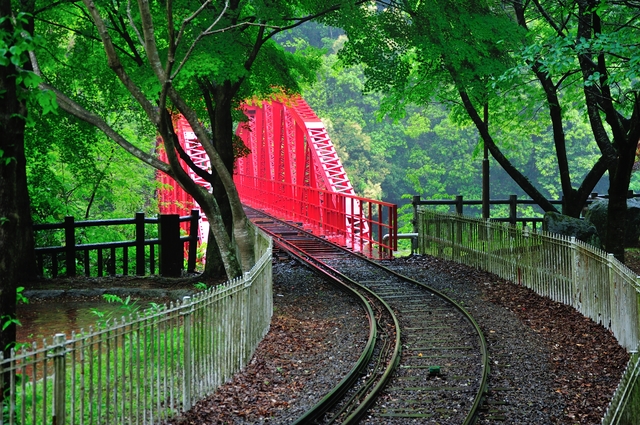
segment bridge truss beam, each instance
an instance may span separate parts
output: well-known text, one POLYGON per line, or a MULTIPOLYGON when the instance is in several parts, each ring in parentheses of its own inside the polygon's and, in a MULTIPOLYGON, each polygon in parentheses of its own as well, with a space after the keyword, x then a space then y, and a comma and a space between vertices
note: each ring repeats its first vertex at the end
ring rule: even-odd
MULTIPOLYGON (((300 222, 308 229, 340 244, 373 257, 390 256, 397 247, 397 210, 395 205, 359 197, 355 193, 324 125, 302 98, 295 97, 243 106, 249 121, 238 126, 237 134, 252 153, 235 161, 234 179, 243 204, 264 210, 284 219, 300 222)), ((160 213, 169 214, 189 215, 191 209, 200 209, 198 205, 174 180, 162 173, 158 173, 159 188, 158 193, 160 213)), ((211 170, 209 158, 186 120, 179 115, 173 122, 180 144, 196 165, 207 172, 211 170)), ((195 182, 211 190, 210 184, 192 171, 186 164, 181 164, 195 182)), ((206 241, 209 225, 202 213, 202 219, 199 228, 199 241, 206 241)), ((160 140, 157 148, 161 160, 167 159, 160 140)))

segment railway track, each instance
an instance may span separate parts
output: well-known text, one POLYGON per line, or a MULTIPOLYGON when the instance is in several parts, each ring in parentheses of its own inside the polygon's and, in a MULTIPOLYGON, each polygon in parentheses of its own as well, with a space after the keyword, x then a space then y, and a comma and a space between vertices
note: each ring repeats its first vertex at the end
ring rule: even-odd
POLYGON ((439 292, 303 231, 297 227, 273 218, 259 211, 247 208, 247 214, 252 221, 273 237, 275 246, 296 257, 354 296, 361 300, 367 313, 369 328, 369 339, 358 360, 349 373, 326 396, 294 423, 298 424, 404 424, 408 423, 473 424, 476 420, 486 393, 489 368, 485 339, 474 319, 454 301, 439 292))

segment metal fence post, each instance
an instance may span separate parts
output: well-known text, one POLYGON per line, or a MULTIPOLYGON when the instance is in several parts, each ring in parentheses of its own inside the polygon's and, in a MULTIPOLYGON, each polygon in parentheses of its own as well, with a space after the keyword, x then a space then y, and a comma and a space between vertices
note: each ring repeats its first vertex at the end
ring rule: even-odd
POLYGON ((145 214, 142 212, 140 212, 135 214, 135 224, 136 258, 136 276, 144 276, 146 267, 145 260, 145 214))
POLYGON ((75 234, 75 224, 73 216, 65 216, 64 222, 65 232, 65 249, 66 272, 67 276, 76 276, 75 255, 76 251, 75 234))
POLYGON ((184 339, 184 343, 183 362, 184 366, 183 393, 183 410, 186 411, 191 408, 191 389, 192 383, 191 340, 192 317, 193 307, 190 296, 183 296, 183 308, 185 308, 185 312, 183 313, 184 339))
POLYGON ((54 405, 52 423, 54 425, 65 425, 65 394, 66 384, 65 380, 66 376, 66 370, 65 345, 66 337, 64 333, 59 333, 54 336, 55 349, 52 356, 54 363, 54 372, 53 399, 54 405))
MULTIPOLYGON (((584 287, 580 279, 581 274, 579 257, 576 242, 576 237, 571 235, 570 240, 571 257, 572 261, 571 267, 573 288, 570 296, 562 300, 565 304, 570 304, 579 311, 583 311, 581 303, 582 296, 581 292, 584 287)), ((550 293, 541 295, 548 296, 553 299, 550 293)))
MULTIPOLYGON (((634 307, 636 312, 637 312, 635 321, 632 326, 631 332, 634 334, 630 336, 636 345, 637 346, 636 350, 640 349, 640 293, 637 291, 633 291, 636 299, 630 302, 635 302, 635 304, 633 307, 629 306, 631 311, 634 311, 634 307)), ((640 284, 640 277, 637 277, 636 284, 640 284)))

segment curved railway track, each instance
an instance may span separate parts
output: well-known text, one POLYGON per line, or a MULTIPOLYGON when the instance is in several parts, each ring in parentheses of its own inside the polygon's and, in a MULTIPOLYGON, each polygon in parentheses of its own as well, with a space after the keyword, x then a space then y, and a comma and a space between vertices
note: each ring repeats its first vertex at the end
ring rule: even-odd
POLYGON ((362 301, 369 320, 369 339, 358 361, 347 375, 327 395, 294 423, 299 424, 404 424, 409 423, 474 424, 486 392, 489 369, 485 339, 477 323, 464 309, 448 297, 425 285, 402 276, 373 262, 256 210, 247 208, 247 214, 252 221, 273 237, 275 246, 290 253, 362 301))

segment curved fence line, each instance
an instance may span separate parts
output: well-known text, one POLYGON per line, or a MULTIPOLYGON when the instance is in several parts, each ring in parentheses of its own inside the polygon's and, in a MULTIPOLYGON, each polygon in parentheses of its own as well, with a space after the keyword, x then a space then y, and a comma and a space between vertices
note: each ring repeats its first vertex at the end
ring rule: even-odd
MULTIPOLYGON (((637 353, 640 336, 640 277, 606 252, 576 239, 542 231, 536 232, 514 227, 507 224, 470 218, 454 214, 445 214, 418 208, 416 222, 418 233, 418 252, 461 263, 493 273, 503 278, 530 288, 540 295, 571 306, 581 313, 610 330, 627 352, 637 353)), ((624 408, 631 405, 628 401, 639 396, 635 384, 640 374, 636 356, 632 356, 602 423, 607 424, 620 423, 621 418, 629 415, 624 408)))
POLYGON ((259 231, 256 240, 256 255, 260 256, 255 266, 241 277, 182 300, 109 323, 87 332, 73 333, 69 339, 63 334, 57 334, 53 341, 21 348, 10 358, 0 360, 0 385, 7 390, 3 399, 3 413, 0 424, 140 424, 158 423, 188 409, 198 400, 210 394, 247 364, 269 327, 273 311, 271 258, 273 240, 259 231))

